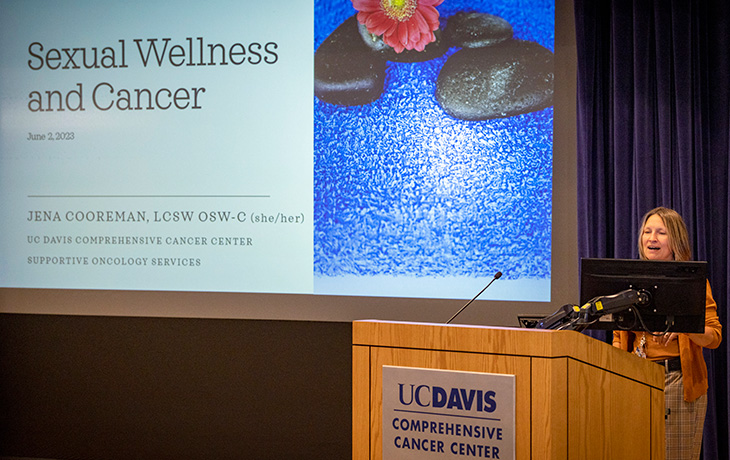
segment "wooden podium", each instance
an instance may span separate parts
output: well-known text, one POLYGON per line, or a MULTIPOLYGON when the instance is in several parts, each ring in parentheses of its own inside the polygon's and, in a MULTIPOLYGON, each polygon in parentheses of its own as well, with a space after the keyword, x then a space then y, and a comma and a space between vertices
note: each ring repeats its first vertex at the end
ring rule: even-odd
POLYGON ((515 375, 515 459, 552 459, 556 460, 621 459, 661 460, 665 458, 664 417, 664 368, 577 332, 373 321, 355 321, 353 328, 353 460, 382 459, 382 367, 386 365, 515 375))

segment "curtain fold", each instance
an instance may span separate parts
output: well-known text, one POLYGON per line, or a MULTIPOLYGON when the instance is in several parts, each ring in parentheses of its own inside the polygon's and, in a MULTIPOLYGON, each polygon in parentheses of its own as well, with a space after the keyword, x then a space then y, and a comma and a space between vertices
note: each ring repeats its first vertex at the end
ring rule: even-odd
POLYGON ((705 350, 710 377, 709 404, 702 455, 706 460, 730 458, 728 447, 728 352, 729 348, 727 314, 730 297, 728 286, 730 207, 729 181, 730 121, 730 8, 725 0, 574 0, 577 44, 578 220, 579 256, 585 257, 637 258, 638 254, 636 239, 640 219, 647 210, 660 205, 676 209, 685 219, 692 239, 694 259, 708 261, 709 277, 726 337, 718 350, 705 350))

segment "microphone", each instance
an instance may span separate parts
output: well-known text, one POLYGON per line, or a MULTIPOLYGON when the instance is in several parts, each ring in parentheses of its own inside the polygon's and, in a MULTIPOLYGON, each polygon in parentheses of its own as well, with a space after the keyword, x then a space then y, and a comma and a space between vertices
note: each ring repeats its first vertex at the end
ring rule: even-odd
POLYGON ((445 325, 450 323, 475 300, 496 280, 502 276, 502 274, 499 270, 494 276, 490 282, 475 296, 469 301, 446 322, 445 325))

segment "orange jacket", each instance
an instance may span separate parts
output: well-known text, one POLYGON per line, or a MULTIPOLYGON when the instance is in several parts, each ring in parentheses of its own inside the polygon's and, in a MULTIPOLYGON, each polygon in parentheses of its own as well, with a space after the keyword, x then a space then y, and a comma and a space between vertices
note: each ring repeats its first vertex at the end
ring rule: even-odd
MULTIPOLYGON (((678 337, 684 389, 684 401, 691 402, 707 392, 708 384, 707 369, 703 354, 702 347, 694 343, 687 334, 679 334, 678 337)), ((712 296, 710 285, 708 280, 706 291, 706 303, 705 326, 711 330, 714 339, 706 348, 716 349, 722 341, 722 327, 717 314, 717 306, 712 296)), ((635 333, 626 331, 613 331, 613 345, 630 352, 635 339, 635 333)))

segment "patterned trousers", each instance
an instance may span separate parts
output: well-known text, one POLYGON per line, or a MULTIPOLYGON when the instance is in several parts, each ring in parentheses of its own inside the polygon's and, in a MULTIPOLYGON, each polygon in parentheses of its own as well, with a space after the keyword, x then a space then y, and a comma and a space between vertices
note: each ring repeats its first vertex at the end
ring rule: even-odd
POLYGON ((666 372, 665 383, 665 406, 670 411, 665 421, 666 435, 666 460, 699 460, 702 443, 703 430, 707 406, 707 395, 703 395, 692 402, 685 402, 683 396, 683 380, 681 371, 666 372))

